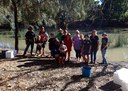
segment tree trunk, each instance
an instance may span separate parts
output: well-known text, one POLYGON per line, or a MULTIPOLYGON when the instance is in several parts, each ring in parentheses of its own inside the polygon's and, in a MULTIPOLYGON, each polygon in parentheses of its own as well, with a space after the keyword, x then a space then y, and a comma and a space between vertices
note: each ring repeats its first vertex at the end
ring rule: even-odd
POLYGON ((16 2, 15 2, 12 0, 12 1, 14 8, 14 14, 15 26, 15 49, 17 52, 18 54, 19 49, 18 44, 19 46, 18 35, 18 23, 17 10, 17 6, 16 2))

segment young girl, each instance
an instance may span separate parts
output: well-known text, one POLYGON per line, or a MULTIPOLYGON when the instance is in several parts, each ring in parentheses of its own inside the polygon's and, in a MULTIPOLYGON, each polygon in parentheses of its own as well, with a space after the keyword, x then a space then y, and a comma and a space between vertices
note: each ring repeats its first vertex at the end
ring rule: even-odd
POLYGON ((108 40, 107 35, 104 31, 104 33, 102 33, 102 42, 101 40, 102 44, 101 47, 102 59, 102 64, 108 64, 108 62, 106 60, 106 52, 108 44, 108 40))
POLYGON ((60 51, 59 56, 59 62, 60 64, 64 64, 65 58, 66 60, 66 54, 67 48, 66 44, 65 46, 63 40, 59 48, 59 53, 60 51))
POLYGON ((82 52, 83 60, 84 60, 86 65, 88 65, 89 59, 89 55, 91 51, 91 42, 89 38, 89 35, 85 35, 84 38, 85 36, 85 40, 83 42, 82 48, 82 52))
POLYGON ((43 42, 42 43, 41 36, 39 34, 35 40, 36 45, 37 43, 36 49, 35 56, 37 56, 41 54, 41 46, 43 42), (38 52, 40 53, 37 53, 38 52))
POLYGON ((62 35, 62 40, 67 47, 67 53, 66 51, 67 61, 70 61, 70 56, 72 45, 72 41, 70 33, 69 34, 67 30, 65 30, 64 33, 63 37, 62 35))
POLYGON ((48 39, 48 33, 46 32, 44 27, 42 26, 41 25, 39 32, 40 37, 41 35, 41 40, 43 41, 42 48, 42 57, 45 56, 45 46, 48 39))

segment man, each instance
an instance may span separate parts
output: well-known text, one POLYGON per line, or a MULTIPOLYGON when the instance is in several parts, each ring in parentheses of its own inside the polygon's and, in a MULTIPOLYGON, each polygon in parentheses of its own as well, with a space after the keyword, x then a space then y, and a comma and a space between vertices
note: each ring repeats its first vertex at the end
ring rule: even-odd
POLYGON ((25 35, 26 45, 26 47, 24 51, 23 56, 25 56, 28 49, 31 44, 31 57, 32 55, 33 50, 34 46, 34 42, 35 34, 33 31, 33 27, 30 25, 28 28, 28 30, 25 35))
POLYGON ((63 30, 60 28, 58 31, 58 35, 57 33, 56 37, 59 41, 61 44, 61 39, 63 35, 63 30))

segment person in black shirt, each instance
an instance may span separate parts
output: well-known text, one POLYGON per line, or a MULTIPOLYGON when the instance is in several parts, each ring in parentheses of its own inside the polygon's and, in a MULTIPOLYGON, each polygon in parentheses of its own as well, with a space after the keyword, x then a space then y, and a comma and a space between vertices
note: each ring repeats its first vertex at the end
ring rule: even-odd
POLYGON ((92 44, 91 53, 91 62, 89 63, 94 63, 95 65, 96 59, 96 55, 99 48, 99 37, 97 36, 97 32, 98 31, 94 30, 92 32, 92 36, 91 34, 90 39, 92 44))
POLYGON ((108 64, 107 60, 106 59, 106 52, 108 44, 108 40, 106 32, 105 32, 103 33, 102 34, 102 39, 101 43, 102 41, 101 47, 102 59, 102 64, 108 64))
POLYGON ((24 51, 23 56, 25 56, 28 49, 31 44, 31 57, 32 55, 32 54, 34 46, 34 41, 35 33, 33 31, 33 27, 30 25, 28 28, 28 30, 25 35, 26 45, 26 47, 24 51))
POLYGON ((89 59, 89 55, 91 51, 91 42, 89 38, 89 35, 86 34, 85 36, 85 40, 83 41, 82 50, 82 55, 84 60, 86 64, 87 65, 88 65, 89 59))
POLYGON ((56 39, 53 33, 50 34, 50 39, 48 40, 49 44, 49 49, 51 52, 51 56, 54 57, 55 57, 56 46, 55 42, 56 44, 56 39))

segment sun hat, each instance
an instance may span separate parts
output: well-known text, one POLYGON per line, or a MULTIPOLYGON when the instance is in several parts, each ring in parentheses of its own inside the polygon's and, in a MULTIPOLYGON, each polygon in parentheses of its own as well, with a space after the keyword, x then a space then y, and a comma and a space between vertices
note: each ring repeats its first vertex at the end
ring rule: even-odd
POLYGON ((31 26, 30 24, 28 27, 28 30, 32 30, 33 28, 32 24, 31 26))

